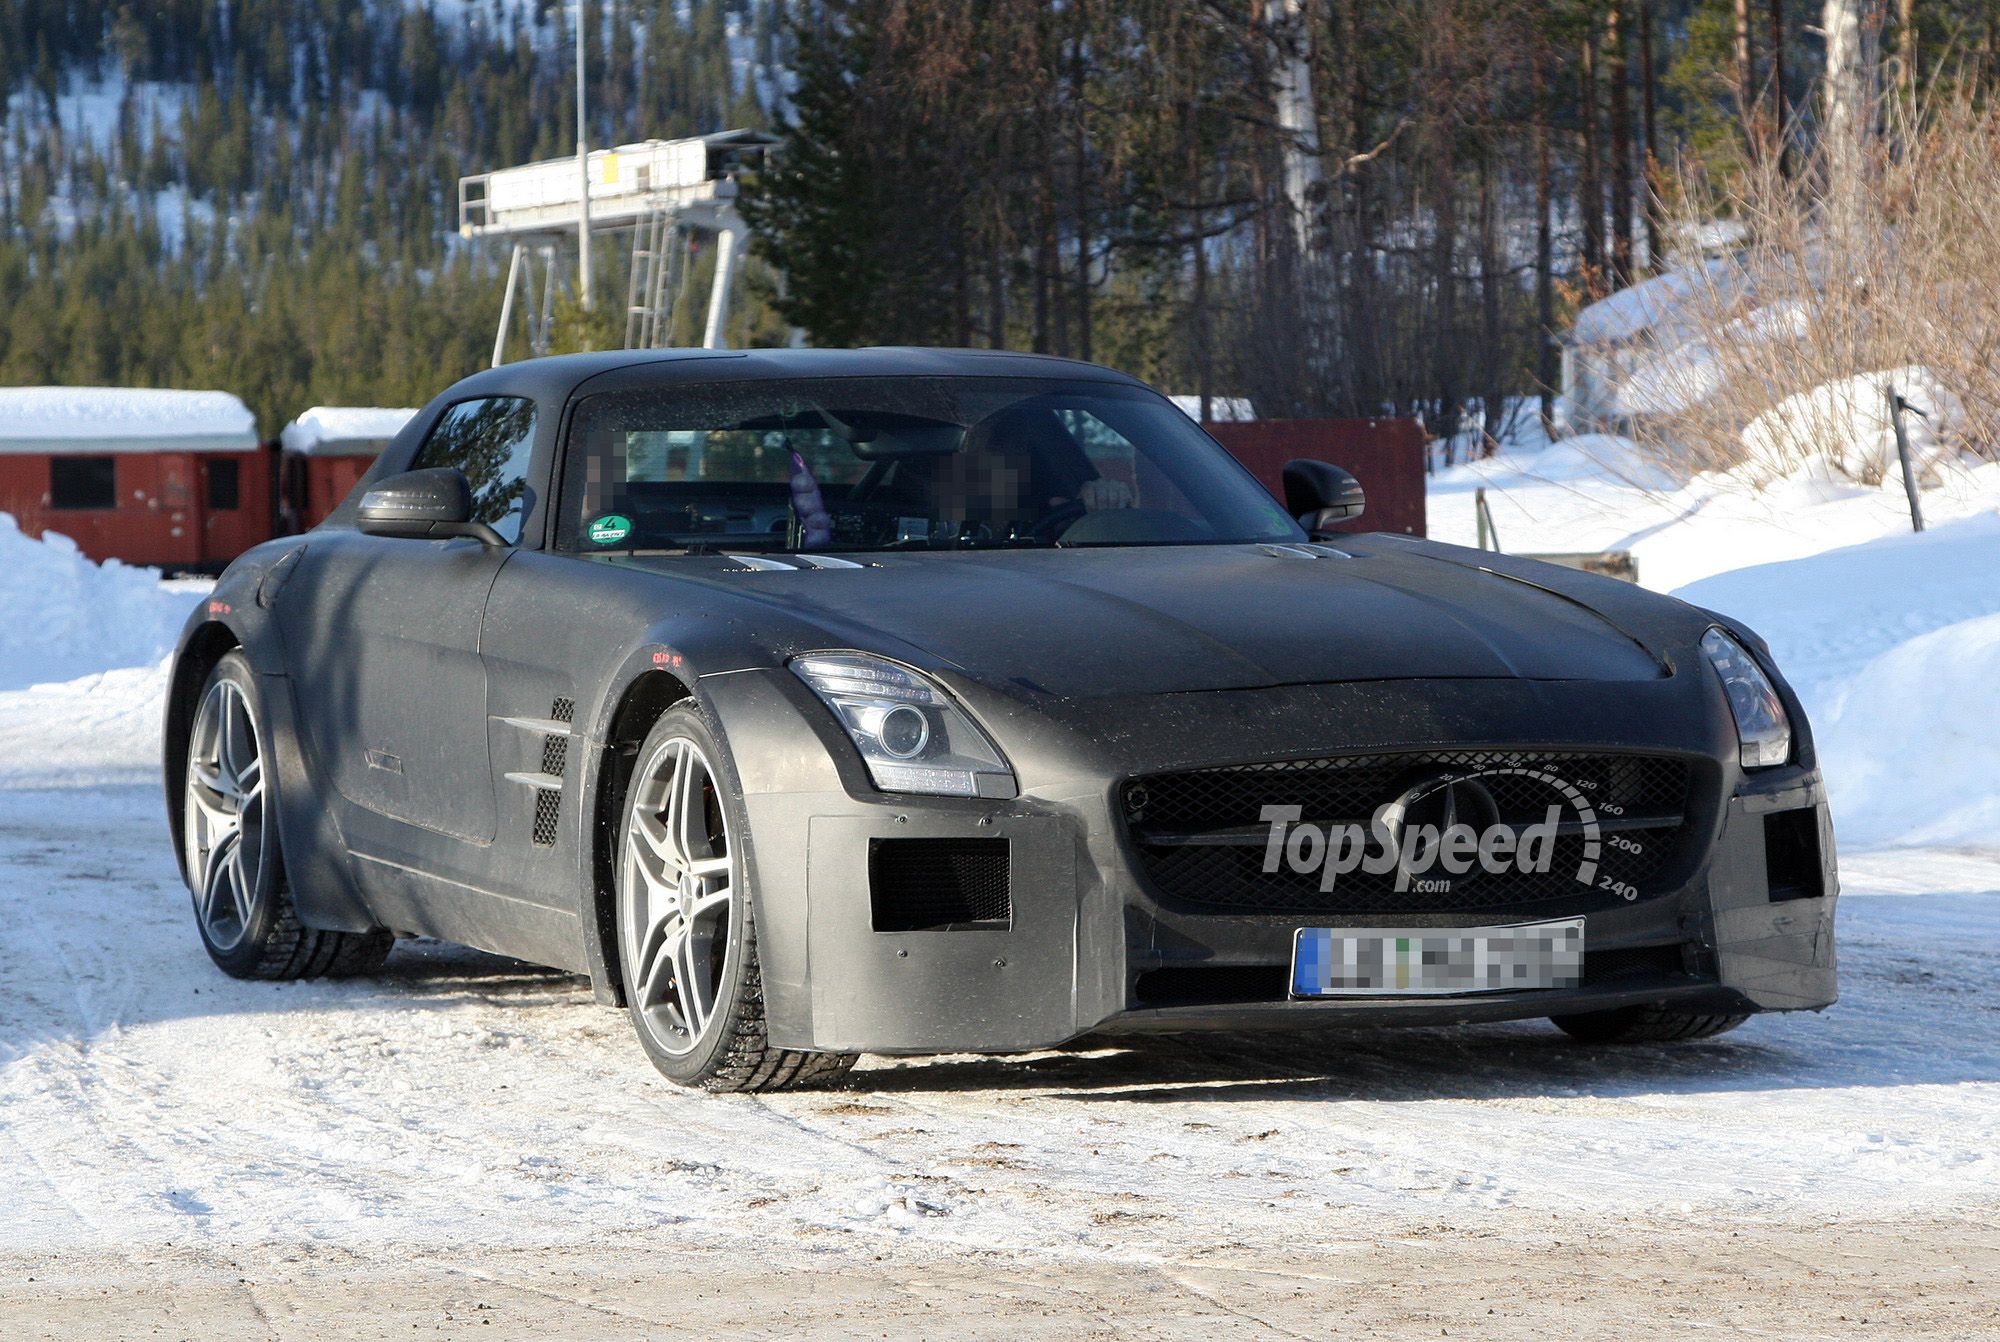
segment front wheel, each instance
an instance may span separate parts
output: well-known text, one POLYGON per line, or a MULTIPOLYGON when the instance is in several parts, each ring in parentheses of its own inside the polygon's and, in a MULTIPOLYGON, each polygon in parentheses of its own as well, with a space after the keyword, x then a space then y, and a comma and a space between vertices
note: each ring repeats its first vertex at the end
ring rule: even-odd
POLYGON ((300 923, 286 877, 276 821, 270 806, 269 737, 259 716, 254 680, 246 658, 236 649, 220 659, 206 682, 186 745, 182 825, 184 873, 193 898, 198 931, 210 958, 230 976, 249 979, 288 980, 370 972, 381 965, 394 943, 391 932, 348 933, 309 928, 300 923))
POLYGON ((1580 1042, 1595 1044, 1657 1043, 1690 1041, 1714 1037, 1734 1029, 1749 1019, 1748 1014, 1691 1013, 1643 1005, 1553 1017, 1551 1022, 1580 1042))
POLYGON ((723 752, 698 708, 682 704, 665 713, 644 742, 629 788, 622 827, 616 898, 621 972, 629 1012, 648 1056, 662 1075, 680 1084, 712 1091, 769 1091, 832 1083, 849 1071, 856 1055, 774 1049, 767 1040, 754 919, 739 848, 732 840, 745 823, 718 767, 723 752))

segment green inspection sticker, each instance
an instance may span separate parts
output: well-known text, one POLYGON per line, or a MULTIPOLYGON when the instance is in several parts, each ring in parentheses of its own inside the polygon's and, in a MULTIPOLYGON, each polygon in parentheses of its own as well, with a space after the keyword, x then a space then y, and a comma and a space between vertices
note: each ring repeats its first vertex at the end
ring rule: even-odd
POLYGON ((590 542, 599 545, 610 545, 626 539, 633 531, 633 524, 629 518, 618 514, 600 516, 589 523, 587 532, 590 542))

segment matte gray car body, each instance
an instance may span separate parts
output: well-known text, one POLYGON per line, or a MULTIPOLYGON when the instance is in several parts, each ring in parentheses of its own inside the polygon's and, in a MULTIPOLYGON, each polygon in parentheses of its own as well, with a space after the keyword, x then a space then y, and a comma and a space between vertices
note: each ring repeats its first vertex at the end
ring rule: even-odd
MULTIPOLYGON (((1715 1013, 1816 1008, 1835 1000, 1833 844, 1808 724, 1757 637, 1724 617, 1605 578, 1397 535, 1344 535, 1329 558, 1257 545, 876 554, 859 568, 751 567, 719 554, 595 562, 551 551, 553 480, 569 415, 582 393, 720 379, 934 374, 1129 379, 1089 366, 1027 356, 891 350, 585 355, 509 365, 470 377, 431 402, 393 441, 356 491, 407 468, 432 425, 454 403, 495 393, 531 398, 540 410, 519 544, 387 539, 355 530, 352 500, 316 531, 262 545, 233 564, 183 631, 167 714, 169 809, 181 807, 180 748, 208 668, 231 646, 247 653, 271 739, 279 828, 300 918, 313 927, 425 933, 590 976, 600 1001, 619 999, 611 884, 619 792, 636 746, 660 711, 691 696, 714 724, 750 825, 740 844, 756 906, 770 1040, 795 1049, 895 1052, 1030 1050, 1101 1030, 1503 1019, 1652 1003, 1715 1013), (1632 902, 1580 892, 1531 916, 1586 916, 1590 953, 1653 947, 1653 968, 1552 991, 1430 999, 1300 1000, 1262 989, 1143 991, 1150 972, 1286 966, 1299 925, 1386 920, 1192 908, 1153 889, 1137 861, 1119 790, 1136 777, 1258 762, 1467 747, 1667 755, 1689 763, 1688 840, 1664 887, 1632 902), (795 654, 857 648, 914 666, 945 687, 1001 747, 1019 782, 1009 801, 879 793, 829 709, 785 666, 795 654), (910 837, 1007 839, 1012 857, 1010 925, 886 933, 871 924, 870 843, 910 837), (1790 765, 1741 769, 1730 707, 1698 644, 1718 624, 1755 651, 1776 683, 1796 733, 1790 765), (1818 841, 1809 888, 1775 889, 1767 816, 1802 811, 1818 841), (560 737, 558 788, 520 781, 545 771, 560 737), (534 842, 537 807, 553 810, 553 842, 534 842)), ((1440 911, 1398 914, 1396 926, 1461 926, 1514 919, 1440 911)))

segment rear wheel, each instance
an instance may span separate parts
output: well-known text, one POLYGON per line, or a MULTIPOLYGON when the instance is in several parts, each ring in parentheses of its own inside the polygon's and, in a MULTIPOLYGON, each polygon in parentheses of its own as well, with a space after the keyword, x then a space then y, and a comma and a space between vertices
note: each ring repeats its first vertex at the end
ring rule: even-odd
POLYGON ((1697 1014, 1644 1005, 1637 1005, 1600 1011, 1552 1017, 1553 1023, 1578 1041, 1595 1044, 1653 1043, 1691 1041, 1713 1037, 1735 1029, 1749 1018, 1748 1014, 1697 1014))
POLYGON ((713 1091, 766 1091, 832 1083, 848 1072, 856 1055, 774 1049, 767 1040, 752 902, 743 881, 741 854, 732 839, 744 822, 717 766, 722 751, 698 709, 684 704, 665 713, 644 742, 628 793, 622 829, 617 896, 621 970, 629 1012, 649 1058, 663 1075, 678 1083, 713 1091))
POLYGON ((183 816, 184 869, 203 945, 218 966, 232 976, 251 979, 305 979, 324 975, 366 973, 379 968, 394 943, 392 934, 382 930, 356 934, 308 928, 299 921, 286 878, 275 817, 269 809, 268 737, 258 716, 255 688, 248 662, 240 651, 231 651, 220 660, 206 681, 186 747, 183 816))

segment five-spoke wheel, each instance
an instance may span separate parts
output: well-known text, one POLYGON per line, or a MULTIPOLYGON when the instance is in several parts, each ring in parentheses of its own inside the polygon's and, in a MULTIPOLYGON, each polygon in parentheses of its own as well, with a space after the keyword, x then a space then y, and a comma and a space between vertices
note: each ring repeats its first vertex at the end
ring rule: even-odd
POLYGON ((245 692, 233 679, 218 676, 209 683, 195 718, 187 758, 184 817, 186 857, 200 926, 210 947, 226 953, 241 944, 256 915, 264 889, 267 858, 262 749, 253 712, 245 692))
POLYGON ((182 856, 199 932, 210 957, 227 973, 241 978, 289 979, 368 972, 381 965, 394 940, 386 930, 347 932, 306 927, 299 918, 286 877, 271 791, 270 738, 260 714, 256 682, 241 650, 221 656, 201 689, 185 745, 181 816, 182 856))
POLYGON ((745 823, 727 782, 726 759, 704 717, 694 705, 684 704, 664 713, 642 746, 626 794, 617 885, 619 956, 626 1000, 643 1045, 659 1070, 673 1081, 717 1091, 769 1090, 836 1080, 852 1065, 853 1055, 804 1052, 772 1047, 767 1041, 752 903, 743 882, 742 858, 732 837, 745 823))

